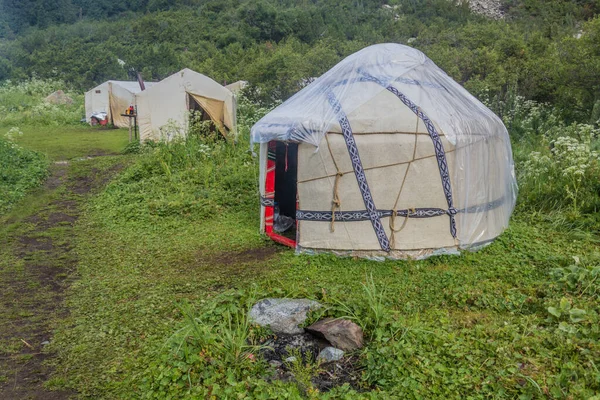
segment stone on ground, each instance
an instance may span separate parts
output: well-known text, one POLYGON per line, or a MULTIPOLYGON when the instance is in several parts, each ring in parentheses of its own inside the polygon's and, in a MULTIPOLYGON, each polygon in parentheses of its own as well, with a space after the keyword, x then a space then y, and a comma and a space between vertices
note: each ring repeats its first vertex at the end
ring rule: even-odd
POLYGON ((308 311, 320 308, 321 304, 315 301, 304 299, 268 298, 260 301, 253 306, 249 314, 250 321, 264 327, 269 327, 273 332, 278 333, 290 334, 290 335, 303 333, 304 329, 297 326, 305 322, 308 311))
POLYGON ((318 358, 319 359, 324 361, 325 362, 330 362, 337 361, 343 358, 344 352, 345 351, 329 346, 324 349, 319 353, 318 358))
POLYGON ((52 104, 71 104, 73 103, 73 99, 67 95, 61 90, 57 90, 45 98, 46 101, 52 104))
POLYGON ((305 329, 306 331, 314 335, 324 338, 336 348, 346 351, 352 351, 363 347, 363 332, 361 328, 350 320, 327 318, 317 322, 305 329))

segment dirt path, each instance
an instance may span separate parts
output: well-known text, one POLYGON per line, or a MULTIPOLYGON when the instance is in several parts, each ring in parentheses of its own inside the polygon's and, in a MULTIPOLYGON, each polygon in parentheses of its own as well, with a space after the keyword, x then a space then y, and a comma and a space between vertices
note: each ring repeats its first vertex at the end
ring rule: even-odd
POLYGON ((89 160, 81 162, 57 163, 52 167, 51 174, 42 189, 25 200, 18 210, 14 210, 0 233, 0 244, 4 241, 0 253, 0 399, 65 399, 73 397, 76 393, 50 390, 46 384, 52 372, 46 361, 53 355, 43 350, 52 340, 52 333, 57 323, 66 316, 68 311, 64 303, 65 291, 76 268, 77 257, 73 250, 73 228, 89 195, 105 185, 108 181, 122 166, 117 163, 107 167, 105 162, 100 168, 95 168, 96 160, 89 160))

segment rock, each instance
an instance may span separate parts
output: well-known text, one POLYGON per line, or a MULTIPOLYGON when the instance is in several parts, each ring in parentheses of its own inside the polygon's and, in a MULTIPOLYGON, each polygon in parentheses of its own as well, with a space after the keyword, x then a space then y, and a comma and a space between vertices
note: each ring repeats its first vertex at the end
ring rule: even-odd
POLYGON ((345 352, 341 350, 330 346, 322 350, 319 354, 317 358, 324 361, 325 362, 330 362, 337 361, 343 358, 344 353, 345 352))
POLYGON ((249 314, 250 321, 264 327, 269 327, 274 333, 295 334, 299 334, 305 331, 297 326, 303 323, 306 319, 308 311, 320 308, 321 304, 315 301, 304 299, 268 298, 260 301, 253 306, 249 314))
POLYGON ((282 366, 282 363, 279 361, 275 360, 271 360, 270 362, 269 360, 269 364, 275 368, 278 368, 282 366))
POLYGON ((45 98, 46 101, 53 104, 71 104, 73 103, 73 99, 65 94, 63 90, 57 90, 45 98))
POLYGON ((291 363, 296 361, 297 359, 296 357, 292 356, 291 356, 287 358, 286 357, 285 362, 291 363))
POLYGON ((319 337, 323 337, 335 347, 347 351, 351 351, 363 347, 363 332, 361 328, 350 320, 327 318, 317 322, 305 329, 306 331, 319 337))
POLYGON ((500 0, 469 0, 469 7, 473 13, 479 14, 492 19, 500 19, 504 18, 504 13, 502 8, 502 4, 500 0))

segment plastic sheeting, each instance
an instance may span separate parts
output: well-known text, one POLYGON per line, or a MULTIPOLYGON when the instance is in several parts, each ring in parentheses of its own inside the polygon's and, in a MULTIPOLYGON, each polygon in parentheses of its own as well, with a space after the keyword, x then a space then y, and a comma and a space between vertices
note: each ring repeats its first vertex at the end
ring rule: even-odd
MULTIPOLYGON (((372 115, 378 115, 380 122, 369 116, 369 102, 377 98, 373 103, 393 113, 402 107, 411 109, 427 126, 429 120, 441 137, 445 137, 453 150, 452 162, 449 168, 453 206, 447 213, 456 213, 456 238, 460 248, 471 248, 497 236, 506 227, 515 204, 517 190, 510 142, 506 128, 498 117, 418 50, 398 44, 381 44, 368 47, 350 56, 261 119, 251 129, 251 142, 266 143, 272 140, 306 143, 317 147, 322 146, 324 136, 329 132, 340 132, 339 109, 349 116, 350 127, 354 133, 391 133, 404 131, 401 127, 387 126, 382 109, 372 110, 372 115), (383 92, 395 94, 382 106, 380 100, 383 92)), ((395 151, 391 145, 388 151, 395 151)))

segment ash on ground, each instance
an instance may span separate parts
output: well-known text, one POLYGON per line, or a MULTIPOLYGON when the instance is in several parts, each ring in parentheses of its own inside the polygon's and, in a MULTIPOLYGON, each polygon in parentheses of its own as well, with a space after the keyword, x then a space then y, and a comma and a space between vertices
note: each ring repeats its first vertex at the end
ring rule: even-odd
MULTIPOLYGON (((262 356, 273 368, 273 373, 268 379, 289 382, 295 381, 293 373, 289 367, 295 361, 291 358, 301 354, 303 363, 309 363, 316 364, 319 352, 331 344, 324 340, 307 333, 295 335, 289 335, 281 334, 269 336, 262 345, 267 346, 260 352, 262 356)), ((358 364, 358 356, 346 353, 341 360, 330 362, 322 362, 311 380, 314 387, 323 393, 333 388, 347 383, 356 390, 365 390, 360 387, 361 373, 358 364)))

